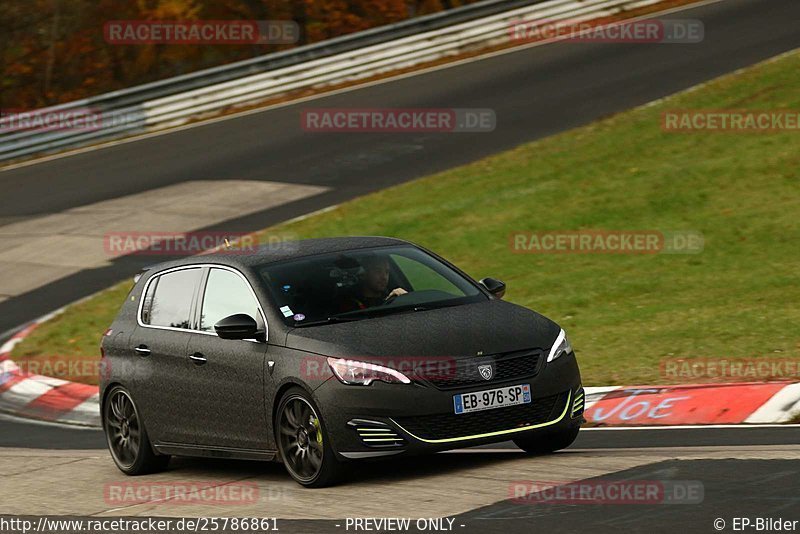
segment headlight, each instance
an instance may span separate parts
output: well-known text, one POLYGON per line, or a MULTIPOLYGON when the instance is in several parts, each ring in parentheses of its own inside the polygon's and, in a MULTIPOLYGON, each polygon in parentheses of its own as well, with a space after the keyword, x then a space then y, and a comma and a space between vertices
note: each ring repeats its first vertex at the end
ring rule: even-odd
POLYGON ((327 359, 328 363, 336 377, 342 382, 346 384, 357 385, 368 385, 375 381, 381 381, 389 383, 397 383, 410 384, 410 379, 400 372, 393 369, 374 364, 346 359, 329 357, 327 359))
POLYGON ((547 362, 551 362, 564 354, 567 354, 573 351, 569 341, 564 330, 562 328, 559 334, 551 348, 547 358, 547 362))

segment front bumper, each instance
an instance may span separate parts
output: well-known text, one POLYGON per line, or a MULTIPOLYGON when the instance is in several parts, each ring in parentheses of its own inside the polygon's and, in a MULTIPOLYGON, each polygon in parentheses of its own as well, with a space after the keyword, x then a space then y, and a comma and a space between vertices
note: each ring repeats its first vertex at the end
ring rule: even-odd
POLYGON ((369 386, 348 386, 332 377, 314 391, 315 397, 334 449, 339 457, 351 459, 438 451, 504 441, 523 435, 540 434, 544 437, 548 434, 580 425, 583 418, 583 391, 578 367, 574 354, 570 353, 543 365, 536 376, 522 377, 488 381, 479 386, 442 390, 422 383, 400 384, 373 383, 369 386), (532 403, 455 415, 453 405, 453 395, 496 388, 524 383, 531 384, 532 403))

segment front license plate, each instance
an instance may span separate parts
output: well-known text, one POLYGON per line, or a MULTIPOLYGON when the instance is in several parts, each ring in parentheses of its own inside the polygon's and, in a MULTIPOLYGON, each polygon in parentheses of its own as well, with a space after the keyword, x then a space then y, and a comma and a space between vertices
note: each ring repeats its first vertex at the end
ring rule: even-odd
POLYGON ((531 402, 530 384, 522 384, 494 389, 476 392, 460 394, 454 396, 454 409, 456 414, 485 410, 529 403, 531 402))

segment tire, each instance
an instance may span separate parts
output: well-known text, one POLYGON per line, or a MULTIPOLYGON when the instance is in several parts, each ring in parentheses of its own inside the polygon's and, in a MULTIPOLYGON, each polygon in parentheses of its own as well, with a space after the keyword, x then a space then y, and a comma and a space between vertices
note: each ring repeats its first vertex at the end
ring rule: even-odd
POLYGON ((103 408, 103 421, 107 444, 113 460, 119 469, 127 475, 134 476, 158 472, 166 468, 171 457, 167 455, 158 455, 154 452, 139 411, 130 393, 121 386, 115 386, 106 397, 103 408))
POLYGON ((302 486, 310 488, 319 488, 334 485, 342 480, 347 473, 347 466, 337 459, 332 448, 326 425, 319 415, 319 411, 310 395, 299 387, 291 387, 281 399, 274 419, 275 438, 280 458, 292 478, 302 486))
POLYGON ((521 449, 529 454, 538 455, 549 454, 568 447, 574 442, 578 435, 580 427, 573 427, 556 432, 513 439, 513 442, 521 449))

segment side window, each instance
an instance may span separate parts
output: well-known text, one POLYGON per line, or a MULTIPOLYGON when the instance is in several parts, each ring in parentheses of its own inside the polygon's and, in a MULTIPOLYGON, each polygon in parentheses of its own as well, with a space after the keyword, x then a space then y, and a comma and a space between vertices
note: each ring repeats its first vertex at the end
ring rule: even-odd
POLYGON ((153 296, 157 287, 159 278, 155 277, 147 286, 147 291, 144 297, 141 314, 141 320, 143 324, 150 325, 152 303, 153 301, 153 296))
POLYGON ((201 277, 201 269, 194 268, 175 271, 161 275, 151 282, 144 300, 141 320, 145 324, 156 326, 190 329, 190 317, 192 301, 201 277))
POLYGON ((426 265, 411 258, 397 254, 391 254, 392 258, 400 270, 410 283, 412 291, 431 290, 436 290, 445 292, 460 297, 466 294, 443 276, 426 265))
POLYGON ((244 313, 254 318, 262 330, 264 327, 263 320, 259 311, 259 306, 253 295, 249 285, 236 273, 226 270, 212 268, 209 273, 201 311, 200 330, 213 332, 215 324, 225 317, 235 314, 244 313))

